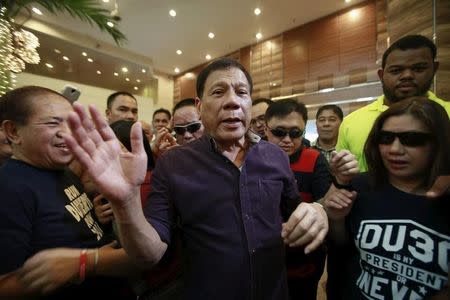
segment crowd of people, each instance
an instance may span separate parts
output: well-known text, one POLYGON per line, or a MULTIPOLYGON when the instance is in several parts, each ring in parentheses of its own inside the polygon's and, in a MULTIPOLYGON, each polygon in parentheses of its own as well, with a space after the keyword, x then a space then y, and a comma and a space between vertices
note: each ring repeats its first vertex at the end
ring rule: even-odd
POLYGON ((252 76, 238 61, 230 58, 217 59, 204 68, 197 77, 196 96, 176 103, 172 111, 162 108, 154 111, 151 124, 138 120, 138 106, 134 95, 120 91, 108 96, 105 117, 92 105, 87 110, 78 102, 72 103, 57 92, 40 86, 20 87, 0 97, 0 245, 0 299, 77 299, 90 296, 115 299, 307 299, 316 299, 319 281, 325 268, 328 274, 326 292, 329 299, 448 299, 450 236, 449 202, 450 198, 450 103, 436 97, 429 89, 438 67, 435 45, 425 37, 411 34, 396 41, 384 53, 378 73, 384 92, 376 101, 345 116, 342 109, 334 104, 321 106, 316 113, 317 140, 308 141, 305 136, 308 114, 306 105, 299 99, 252 99, 252 76))

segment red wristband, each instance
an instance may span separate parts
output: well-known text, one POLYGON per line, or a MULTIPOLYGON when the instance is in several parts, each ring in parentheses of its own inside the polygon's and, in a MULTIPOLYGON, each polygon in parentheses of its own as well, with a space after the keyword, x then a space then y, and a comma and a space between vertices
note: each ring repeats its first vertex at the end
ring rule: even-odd
POLYGON ((79 277, 80 283, 84 281, 86 276, 87 257, 87 249, 83 249, 80 253, 79 266, 79 277))

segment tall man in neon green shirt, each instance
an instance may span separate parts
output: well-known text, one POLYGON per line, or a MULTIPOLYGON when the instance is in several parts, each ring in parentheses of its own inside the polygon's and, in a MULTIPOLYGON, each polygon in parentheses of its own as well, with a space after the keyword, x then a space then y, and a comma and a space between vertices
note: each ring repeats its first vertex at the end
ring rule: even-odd
POLYGON ((336 150, 348 149, 356 156, 361 171, 367 171, 367 166, 363 154, 363 150, 366 140, 376 118, 392 104, 412 96, 425 95, 431 100, 436 102, 443 106, 450 117, 450 103, 436 97, 433 93, 429 91, 433 78, 438 68, 439 64, 435 59, 437 50, 433 42, 424 36, 416 35, 409 35, 398 40, 389 47, 382 56, 382 68, 377 71, 382 84, 384 94, 379 97, 376 101, 357 110, 345 117, 340 127, 336 150))

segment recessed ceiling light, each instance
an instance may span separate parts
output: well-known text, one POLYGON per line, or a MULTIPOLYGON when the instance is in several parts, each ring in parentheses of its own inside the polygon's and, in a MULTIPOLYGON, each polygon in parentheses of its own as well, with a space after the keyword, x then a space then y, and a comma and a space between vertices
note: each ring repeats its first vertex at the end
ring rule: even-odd
POLYGON ((100 70, 97 70, 96 73, 100 75, 101 74, 102 74, 100 70))
POLYGON ((352 1, 350 0, 345 0, 345 3, 350 3, 352 1))
POLYGON ((127 81, 127 82, 131 80, 127 77, 127 78, 124 79, 127 81))
POLYGON ((256 39, 260 40, 262 37, 262 35, 259 31, 256 35, 256 39))
POLYGON ((175 10, 171 9, 169 12, 169 15, 173 17, 175 17, 177 14, 175 10))
POLYGON ((142 81, 140 79, 136 79, 136 82, 139 83, 142 81))
POLYGON ((212 39, 216 36, 215 35, 213 32, 210 32, 208 35, 209 38, 212 39))
POLYGON ((91 63, 93 62, 93 59, 91 58, 87 58, 87 61, 91 63))
POLYGON ((49 63, 47 63, 45 64, 47 68, 52 69, 53 69, 53 65, 49 63))
POLYGON ((106 23, 108 27, 109 26, 111 28, 115 27, 114 26, 114 23, 110 21, 109 21, 106 23))
POLYGON ((144 69, 140 70, 143 72, 141 73, 146 73, 146 70, 144 69))
POLYGON ((39 9, 35 7, 33 7, 32 10, 33 12, 39 15, 43 15, 43 14, 40 9, 39 9))
POLYGON ((259 8, 255 8, 254 13, 256 15, 260 15, 261 14, 261 10, 259 8))
POLYGON ((82 56, 85 56, 86 58, 87 54, 86 52, 82 52, 82 56))
POLYGON ((136 86, 135 85, 134 90, 138 90, 138 87, 136 86))
POLYGON ((274 82, 273 84, 272 82, 272 86, 276 86, 278 84, 274 82))
POLYGON ((109 0, 101 0, 105 3, 109 3, 109 0))
POLYGON ((180 55, 182 54, 182 50, 178 49, 177 51, 176 49, 176 53, 179 55, 180 55))
POLYGON ((123 73, 127 73, 128 72, 128 68, 126 67, 122 67, 121 70, 123 73))
POLYGON ((208 60, 212 59, 211 58, 211 55, 208 54, 204 57, 208 60))
POLYGON ((180 70, 177 66, 174 70, 175 73, 179 73, 180 71, 180 70))
POLYGON ((120 75, 116 72, 112 73, 115 75, 113 76, 118 76, 120 75))
POLYGON ((54 49, 54 52, 58 54, 61 54, 61 51, 58 49, 54 49))
POLYGON ((69 58, 66 56, 61 57, 64 59, 62 60, 69 61, 69 58))

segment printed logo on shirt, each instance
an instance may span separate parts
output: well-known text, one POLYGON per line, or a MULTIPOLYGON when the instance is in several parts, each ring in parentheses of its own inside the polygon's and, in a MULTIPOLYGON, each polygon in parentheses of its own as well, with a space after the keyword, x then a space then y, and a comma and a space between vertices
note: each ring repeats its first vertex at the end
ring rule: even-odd
POLYGON ((63 190, 71 203, 65 206, 66 209, 75 219, 78 222, 84 221, 93 234, 96 235, 97 240, 101 239, 103 235, 103 231, 98 224, 93 218, 92 213, 93 209, 93 205, 91 201, 87 196, 86 193, 81 194, 73 184, 69 187, 63 190))
POLYGON ((450 237, 435 231, 411 220, 370 220, 361 222, 355 242, 360 252, 360 263, 362 271, 357 281, 357 285, 364 296, 369 299, 421 299, 442 289, 448 280, 448 269, 450 245, 450 237))

